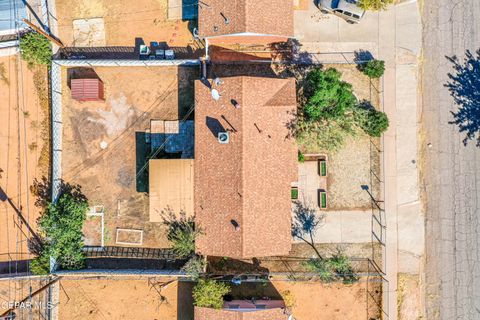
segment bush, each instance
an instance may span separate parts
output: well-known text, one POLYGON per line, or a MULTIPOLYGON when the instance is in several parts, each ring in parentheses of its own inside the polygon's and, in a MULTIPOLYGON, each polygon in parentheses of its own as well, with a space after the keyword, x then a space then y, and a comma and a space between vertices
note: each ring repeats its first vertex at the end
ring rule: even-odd
POLYGON ((227 284, 218 282, 214 280, 208 280, 200 279, 199 281, 193 289, 193 293, 194 305, 198 307, 204 307, 217 309, 221 309, 224 301, 223 297, 230 292, 230 288, 227 284))
POLYGON ((351 84, 345 82, 340 79, 341 73, 335 69, 331 68, 325 71, 317 68, 308 73, 306 78, 305 97, 308 100, 304 106, 304 112, 306 119, 311 121, 328 120, 334 120, 343 117, 347 111, 352 109, 356 103, 356 98, 353 94, 351 84))
POLYGON ((36 257, 30 261, 30 271, 35 275, 45 275, 49 273, 50 271, 50 259, 48 255, 49 254, 43 254, 36 257))
POLYGON ((360 0, 358 4, 359 7, 365 10, 370 10, 375 11, 382 10, 386 9, 388 5, 393 3, 395 1, 393 0, 360 0))
POLYGON ((205 261, 202 257, 198 256, 193 256, 195 257, 190 258, 187 262, 181 269, 183 271, 192 278, 192 279, 197 280, 204 271, 205 265, 206 265, 205 261))
POLYGON ((339 280, 346 284, 350 284, 358 281, 358 278, 354 272, 350 259, 340 251, 329 258, 312 258, 305 262, 305 267, 310 271, 316 273, 320 280, 327 283, 339 280))
POLYGON ((339 149, 343 146, 345 140, 347 136, 355 135, 355 131, 353 125, 353 118, 349 116, 344 119, 328 122, 305 122, 300 125, 296 135, 297 142, 305 147, 310 151, 335 151, 339 149))
POLYGON ((200 230, 195 228, 195 220, 194 216, 190 217, 187 217, 185 212, 180 212, 179 217, 170 209, 168 209, 162 213, 163 223, 168 227, 167 238, 172 244, 172 248, 179 257, 180 258, 186 258, 193 255, 195 252, 195 239, 197 235, 201 234, 200 230))
POLYGON ((384 61, 380 60, 371 60, 367 62, 360 65, 359 67, 362 72, 370 78, 380 78, 384 73, 385 69, 385 65, 384 61))
POLYGON ((21 56, 29 65, 40 64, 49 66, 51 63, 52 52, 52 48, 49 40, 42 35, 36 32, 29 32, 22 35, 20 39, 20 44, 19 44, 21 56))
POLYGON ((375 137, 379 137, 388 129, 389 125, 389 121, 387 116, 384 112, 378 111, 371 106, 367 107, 360 107, 356 110, 355 115, 355 120, 357 124, 364 132, 370 136, 375 137))
POLYGON ((332 282, 336 280, 336 276, 333 271, 330 267, 327 260, 325 259, 315 258, 311 258, 305 263, 305 267, 310 271, 316 273, 320 280, 323 282, 327 283, 332 282))
POLYGON ((298 153, 298 162, 303 163, 304 163, 305 159, 305 157, 303 153, 299 150, 298 153))
POLYGON ((63 190, 56 203, 47 203, 41 216, 38 221, 40 231, 44 239, 46 239, 42 245, 41 253, 37 256, 37 260, 32 267, 36 268, 42 266, 46 259, 51 256, 55 259, 57 264, 63 269, 74 270, 83 268, 85 257, 83 251, 83 236, 82 229, 88 207, 87 199, 81 194, 79 186, 68 186, 62 186, 63 190))

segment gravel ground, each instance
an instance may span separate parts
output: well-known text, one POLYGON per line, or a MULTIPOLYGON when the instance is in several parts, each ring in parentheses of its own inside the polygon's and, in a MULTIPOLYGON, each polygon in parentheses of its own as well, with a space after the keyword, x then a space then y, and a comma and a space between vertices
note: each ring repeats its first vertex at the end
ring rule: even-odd
POLYGON ((424 99, 423 122, 426 133, 426 142, 433 145, 426 152, 424 175, 425 179, 427 226, 426 231, 426 261, 427 319, 462 319, 467 320, 480 319, 480 245, 479 203, 480 189, 476 187, 480 176, 480 149, 476 147, 473 140, 465 147, 462 142, 465 133, 459 133, 457 126, 447 123, 452 120, 451 112, 458 109, 444 85, 448 80, 448 73, 454 71, 451 63, 444 57, 456 55, 463 61, 466 49, 477 50, 480 42, 480 2, 476 0, 453 1, 447 0, 425 0, 423 13, 424 31, 423 29, 424 52, 423 101, 424 99))

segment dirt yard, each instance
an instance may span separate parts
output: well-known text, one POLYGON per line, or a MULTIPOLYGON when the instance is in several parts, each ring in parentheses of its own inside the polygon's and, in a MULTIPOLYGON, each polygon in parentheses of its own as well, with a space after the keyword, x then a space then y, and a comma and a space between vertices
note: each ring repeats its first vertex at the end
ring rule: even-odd
MULTIPOLYGON (((7 303, 19 302, 27 298, 31 292, 35 292, 43 287, 48 283, 48 279, 36 277, 32 278, 0 279, 0 315, 12 308, 7 303)), ((31 307, 27 307, 24 304, 23 307, 14 309, 17 319, 45 319, 47 309, 46 307, 47 291, 40 291, 30 299, 31 307)))
POLYGON ((44 142, 49 140, 49 123, 47 75, 46 68, 36 68, 30 69, 15 56, 0 57, 0 113, 1 123, 0 127, 0 268, 2 272, 15 271, 24 268, 16 263, 10 264, 1 262, 25 260, 29 257, 25 240, 35 231, 38 211, 34 204, 35 200, 29 190, 34 179, 49 173, 49 144, 44 142), (28 224, 32 230, 27 229, 28 224))
POLYGON ((65 320, 88 319, 183 319, 188 320, 193 318, 193 303, 191 295, 192 283, 174 281, 168 284, 170 280, 165 278, 157 278, 131 279, 122 277, 114 279, 69 279, 65 278, 60 281, 60 288, 59 319, 65 320))
MULTIPOLYGON (((345 142, 342 148, 334 152, 327 152, 328 156, 328 173, 327 180, 328 210, 365 210, 371 208, 371 198, 368 192, 362 189, 362 186, 369 186, 369 192, 378 199, 379 191, 379 181, 375 176, 380 177, 380 139, 376 138, 371 138, 359 131, 355 136, 346 138, 345 142)), ((341 64, 329 64, 323 66, 323 69, 334 68, 342 73, 342 79, 348 83, 352 84, 354 93, 359 101, 366 100, 370 101, 377 109, 380 108, 379 103, 378 80, 371 80, 357 69, 355 65, 341 64)), ((309 150, 307 146, 303 153, 316 153, 322 150, 309 150)))
POLYGON ((56 0, 56 16, 58 20, 58 27, 59 37, 66 46, 88 47, 95 46, 99 47, 106 46, 134 46, 136 38, 142 38, 145 43, 152 41, 165 42, 170 47, 185 47, 193 44, 192 30, 194 26, 192 21, 168 18, 168 0, 137 0, 133 2, 129 0, 117 0, 113 1, 103 0, 80 0, 76 1, 66 0, 56 0))
MULTIPOLYGON (((150 152, 145 141, 145 131, 150 128, 150 119, 171 120, 182 119, 193 103, 193 80, 196 76, 197 69, 185 67, 99 67, 94 69, 76 68, 62 69, 63 93, 62 99, 64 128, 63 137, 63 179, 69 182, 80 184, 91 206, 103 206, 105 223, 105 245, 119 245, 116 240, 118 228, 125 236, 131 234, 140 239, 140 231, 144 231, 141 247, 160 248, 169 246, 164 234, 164 226, 160 223, 149 223, 149 201, 147 192, 148 182, 148 169, 142 170, 146 158, 150 152), (72 99, 69 87, 69 79, 84 76, 97 77, 103 81, 105 90, 105 101, 96 101, 80 102, 72 99)), ((98 237, 97 230, 100 219, 94 219, 89 222, 93 230, 86 230, 86 236, 98 237)), ((101 239, 87 239, 87 242, 99 243, 101 239)))
POLYGON ((367 282, 362 279, 361 281, 352 285, 346 285, 334 283, 330 284, 324 284, 317 282, 272 281, 272 283, 278 291, 283 297, 286 304, 291 306, 292 313, 296 320, 365 320, 377 311, 369 309, 378 309, 371 305, 370 299, 367 302, 367 282))

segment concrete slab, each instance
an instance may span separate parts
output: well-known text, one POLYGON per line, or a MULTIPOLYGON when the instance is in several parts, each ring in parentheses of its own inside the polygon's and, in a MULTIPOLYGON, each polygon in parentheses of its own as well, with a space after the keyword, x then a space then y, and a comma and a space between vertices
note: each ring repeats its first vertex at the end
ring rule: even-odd
MULTIPOLYGON (((318 215, 324 214, 324 223, 317 231, 314 239, 315 243, 365 243, 371 241, 371 221, 372 217, 370 211, 334 211, 320 212, 319 210, 318 215)), ((298 240, 295 240, 295 242, 302 242, 298 240)))
POLYGON ((378 42, 378 13, 372 12, 367 12, 360 23, 353 25, 349 24, 344 20, 333 15, 326 15, 321 13, 315 5, 313 0, 309 0, 308 10, 295 12, 294 20, 295 36, 299 41, 311 42, 316 41, 320 42, 324 41, 347 42, 378 42))

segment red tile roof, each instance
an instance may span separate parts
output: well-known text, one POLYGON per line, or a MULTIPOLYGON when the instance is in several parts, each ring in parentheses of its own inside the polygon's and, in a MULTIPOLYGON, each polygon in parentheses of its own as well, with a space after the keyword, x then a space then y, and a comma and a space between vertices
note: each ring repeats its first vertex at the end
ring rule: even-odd
POLYGON ((293 21, 294 9, 292 0, 202 0, 199 4, 199 20, 198 18, 200 36, 207 37, 231 34, 247 33, 268 34, 282 36, 293 36, 293 21))
POLYGON ((287 124, 296 110, 295 79, 287 79, 238 76, 222 78, 223 84, 214 87, 221 93, 220 101, 214 101, 209 88, 199 81, 195 85, 196 106, 195 115, 195 195, 194 204, 197 224, 205 231, 196 241, 197 252, 206 255, 231 257, 240 259, 288 254, 291 248, 291 183, 297 180, 297 148, 293 139, 287 138, 288 134, 287 124), (229 144, 220 144, 217 139, 218 131, 229 131, 230 139, 229 144), (233 106, 233 99, 238 105, 238 109, 233 106), (234 228, 234 223, 238 224, 239 228, 234 228))
POLYGON ((195 320, 288 320, 288 315, 284 314, 284 310, 279 308, 274 309, 260 310, 255 311, 251 312, 243 312, 220 309, 221 310, 208 308, 194 307, 194 315, 195 320))

